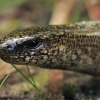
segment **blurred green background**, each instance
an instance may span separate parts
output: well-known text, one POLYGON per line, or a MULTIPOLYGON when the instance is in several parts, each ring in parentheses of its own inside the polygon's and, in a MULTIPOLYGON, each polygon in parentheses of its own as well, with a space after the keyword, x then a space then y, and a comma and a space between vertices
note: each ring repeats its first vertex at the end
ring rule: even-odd
MULTIPOLYGON (((1 25, 0 30, 0 35, 6 34, 10 32, 12 30, 16 29, 16 28, 32 26, 37 25, 47 25, 49 23, 54 6, 56 2, 56 0, 0 0, 0 27, 1 25)), ((83 0, 76 0, 76 2, 71 12, 70 19, 69 19, 70 21, 69 22, 75 22, 85 20, 89 20, 89 19, 86 8, 84 4, 83 0)), ((64 22, 64 24, 67 23, 67 22, 64 22)))

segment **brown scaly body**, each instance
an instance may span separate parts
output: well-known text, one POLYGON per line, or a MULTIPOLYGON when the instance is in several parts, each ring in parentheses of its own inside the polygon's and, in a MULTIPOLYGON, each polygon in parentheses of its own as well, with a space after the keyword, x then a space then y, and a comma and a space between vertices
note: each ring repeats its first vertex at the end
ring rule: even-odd
POLYGON ((81 72, 94 75, 100 75, 100 22, 95 22, 89 21, 91 22, 82 22, 73 24, 63 25, 50 25, 42 27, 32 27, 20 29, 16 30, 12 32, 8 35, 1 39, 0 44, 0 55, 1 59, 9 63, 23 65, 29 64, 27 65, 34 65, 43 68, 55 69, 70 70, 74 71, 81 72))

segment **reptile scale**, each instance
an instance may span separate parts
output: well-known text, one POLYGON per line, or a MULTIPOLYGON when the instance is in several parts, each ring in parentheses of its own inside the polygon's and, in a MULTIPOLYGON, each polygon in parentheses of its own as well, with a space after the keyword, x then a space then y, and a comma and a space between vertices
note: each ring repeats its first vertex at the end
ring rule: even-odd
POLYGON ((53 69, 70 70, 85 73, 93 75, 100 75, 100 21, 90 21, 88 22, 79 22, 74 24, 60 25, 52 25, 35 27, 31 27, 19 29, 16 30, 11 32, 11 33, 0 40, 0 58, 6 62, 8 63, 22 65, 31 65, 37 66, 43 68, 53 69))

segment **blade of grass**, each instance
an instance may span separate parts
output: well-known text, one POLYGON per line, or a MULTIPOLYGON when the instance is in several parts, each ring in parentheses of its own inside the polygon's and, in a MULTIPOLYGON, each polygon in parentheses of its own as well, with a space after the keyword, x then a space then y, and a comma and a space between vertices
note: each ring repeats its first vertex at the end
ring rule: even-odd
POLYGON ((34 87, 36 90, 38 95, 37 96, 38 100, 42 100, 42 96, 34 80, 34 78, 33 78, 29 68, 28 65, 26 65, 28 72, 31 78, 32 82, 33 83, 35 87, 34 87))
POLYGON ((6 75, 6 76, 3 80, 0 85, 0 89, 8 77, 9 75, 10 74, 6 75))
POLYGON ((21 72, 21 70, 19 70, 15 65, 11 64, 36 89, 38 95, 36 96, 37 97, 37 100, 42 100, 42 97, 40 92, 39 89, 37 88, 36 84, 34 84, 35 82, 29 69, 29 67, 27 66, 27 69, 29 74, 31 78, 31 80, 28 79, 27 76, 26 76, 21 72), (32 81, 31 81, 32 80, 32 81))
POLYGON ((38 91, 38 89, 34 80, 30 71, 29 67, 26 65, 28 72, 34 85, 37 87, 35 87, 38 91))
POLYGON ((16 66, 12 64, 12 66, 24 77, 34 88, 34 84, 27 78, 28 77, 24 75, 21 71, 22 70, 19 70, 16 66))

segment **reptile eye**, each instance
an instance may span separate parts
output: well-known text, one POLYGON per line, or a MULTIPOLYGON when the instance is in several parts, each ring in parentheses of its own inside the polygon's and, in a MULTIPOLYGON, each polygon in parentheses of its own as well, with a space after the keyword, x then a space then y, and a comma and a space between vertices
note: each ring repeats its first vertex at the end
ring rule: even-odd
POLYGON ((27 42, 27 47, 30 48, 34 48, 38 47, 40 43, 38 43, 40 42, 36 40, 32 40, 27 42))

